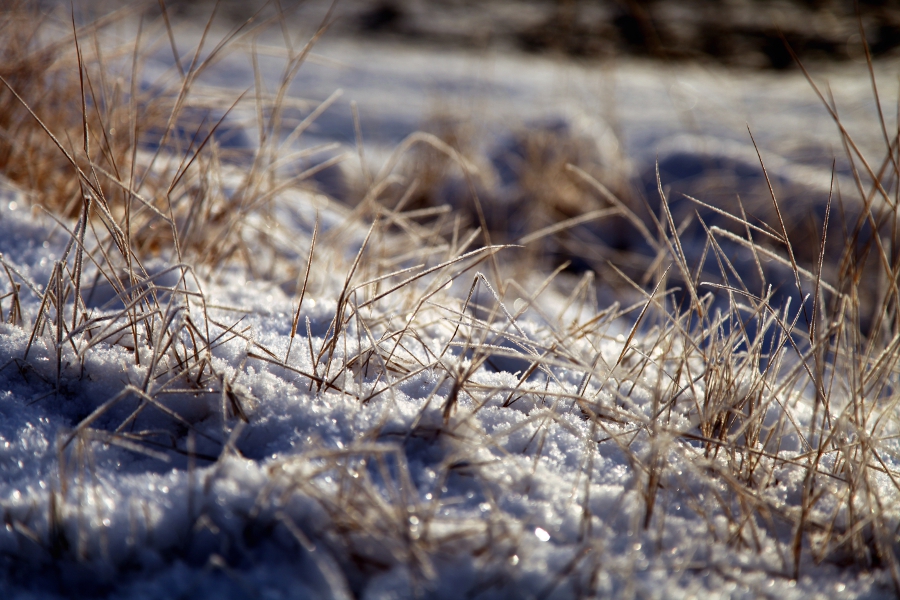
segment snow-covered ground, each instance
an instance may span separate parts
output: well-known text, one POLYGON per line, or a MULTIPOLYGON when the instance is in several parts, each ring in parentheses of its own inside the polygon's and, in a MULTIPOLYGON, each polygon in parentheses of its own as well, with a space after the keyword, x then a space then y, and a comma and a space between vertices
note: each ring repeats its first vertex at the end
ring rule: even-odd
MULTIPOLYGON (((821 482, 818 502, 807 504, 806 464, 820 436, 821 409, 790 344, 773 350, 766 363, 712 334, 694 348, 680 325, 651 308, 636 337, 629 334, 639 311, 599 305, 589 288, 542 286, 543 272, 509 284, 497 278, 519 250, 427 237, 414 222, 390 229, 339 204, 311 191, 284 190, 265 214, 247 217, 245 242, 261 256, 208 268, 183 269, 170 251, 146 262, 144 280, 128 287, 148 303, 125 303, 88 258, 84 259, 83 309, 56 298, 75 268, 78 245, 64 226, 28 203, 25 193, 4 179, 0 201, 0 256, 6 273, 0 284, 0 481, 0 598, 566 598, 579 597, 730 598, 895 597, 888 551, 898 552, 900 441, 893 403, 872 406, 881 469, 866 472, 864 511, 877 499, 881 511, 857 531, 844 531, 846 498, 821 482), (739 458, 728 446, 709 446, 708 410, 718 395, 750 398, 765 417, 750 450, 739 458), (850 551, 823 552, 858 534, 878 556, 865 569, 850 551), (796 513, 810 505, 799 556, 794 554, 796 513)), ((718 158, 735 172, 757 160, 747 132, 748 123, 778 185, 804 185, 818 203, 829 188, 832 150, 842 151, 833 122, 802 75, 732 72, 630 61, 579 65, 513 54, 417 49, 324 37, 291 85, 288 96, 302 118, 339 88, 343 95, 319 116, 301 140, 304 148, 334 141, 352 155, 339 168, 347 180, 380 170, 395 147, 437 114, 453 114, 473 124, 484 154, 515 129, 555 119, 595 141, 601 155, 634 181, 676 157, 718 158), (359 166, 351 100, 358 108, 365 166, 359 166)), ((827 74, 843 119, 863 149, 873 150, 881 140, 865 66, 855 65, 827 74)), ((217 62, 200 81, 238 94, 255 83, 250 43, 217 62)), ((272 92, 285 62, 274 31, 260 38, 255 47, 260 78, 272 92)), ((238 147, 256 144, 254 105, 247 102, 230 114, 228 125, 245 130, 238 147)), ((142 68, 146 86, 175 73, 162 44, 142 68)), ((830 408, 835 434, 846 446, 860 434, 845 421, 845 404, 835 398, 830 408)), ((835 453, 825 452, 815 468, 836 478, 852 475, 835 453)), ((178 30, 183 48, 192 48, 200 36, 197 29, 178 30)), ((223 190, 240 175, 225 169, 223 190)), ((733 437, 750 435, 735 419, 733 437)))

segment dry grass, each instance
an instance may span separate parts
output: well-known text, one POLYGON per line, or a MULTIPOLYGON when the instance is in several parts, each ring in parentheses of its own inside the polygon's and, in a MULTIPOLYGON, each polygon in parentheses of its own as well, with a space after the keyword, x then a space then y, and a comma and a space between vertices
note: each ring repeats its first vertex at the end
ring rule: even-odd
MULTIPOLYGON (((511 240, 490 229, 490 206, 477 206, 468 214, 441 208, 392 170, 417 143, 430 149, 403 168, 425 160, 421 177, 427 186, 450 169, 468 169, 452 138, 420 135, 398 149, 398 159, 374 175, 354 215, 372 221, 356 257, 344 258, 342 235, 356 226, 350 217, 343 228, 310 236, 309 245, 289 251, 260 225, 280 198, 303 182, 281 169, 288 149, 280 137, 285 90, 327 24, 304 46, 291 51, 284 81, 276 93, 217 99, 217 111, 204 124, 181 119, 195 105, 198 76, 252 28, 279 24, 262 19, 207 41, 185 72, 149 92, 138 85, 145 38, 167 36, 162 18, 145 24, 140 39, 118 53, 104 46, 101 23, 79 28, 70 38, 47 44, 28 8, 5 12, 0 25, 0 172, 43 206, 70 234, 67 252, 58 258, 49 280, 32 284, 5 257, 4 319, 29 333, 25 355, 12 358, 23 376, 43 376, 58 396, 61 378, 97 348, 125 345, 143 375, 78 420, 60 441, 58 484, 41 519, 7 516, 7 523, 53 558, 88 565, 99 534, 79 519, 75 537, 65 524, 92 491, 90 451, 95 443, 111 444, 169 461, 187 454, 193 479, 194 464, 212 464, 202 489, 211 490, 238 450, 234 447, 244 421, 252 428, 255 397, 236 383, 237 375, 217 371, 215 351, 229 343, 248 348, 241 367, 266 365, 303 382, 311 390, 334 392, 365 405, 390 396, 422 372, 437 372, 440 380, 408 431, 395 431, 384 422, 347 449, 312 444, 297 454, 268 462, 268 480, 245 513, 245 546, 283 525, 303 548, 322 542, 336 558, 349 583, 357 591, 367 578, 394 565, 406 565, 421 592, 447 556, 477 556, 481 591, 515 582, 510 562, 523 540, 517 518, 496 509, 487 520, 462 519, 445 510, 456 502, 437 493, 424 502, 413 491, 405 452, 412 445, 441 448, 434 467, 438 484, 462 475, 478 482, 486 503, 495 505, 506 484, 492 470, 492 462, 509 459, 511 439, 525 430, 531 437, 520 452, 540 475, 543 441, 551 429, 575 429, 565 419, 570 412, 589 425, 579 472, 584 492, 573 493, 582 513, 582 535, 572 562, 557 574, 585 597, 597 594, 602 568, 627 582, 635 577, 606 547, 603 533, 592 529, 590 485, 595 457, 609 447, 627 457, 642 515, 635 529, 661 541, 675 504, 708 521, 711 538, 742 553, 760 552, 766 537, 782 561, 775 577, 796 578, 827 561, 856 571, 885 570, 900 593, 897 496, 900 492, 895 439, 898 432, 898 362, 900 362, 900 233, 897 230, 899 134, 884 123, 885 156, 865 159, 848 131, 841 131, 864 201, 834 275, 823 276, 831 231, 823 222, 817 261, 801 264, 783 221, 762 225, 734 215, 744 230, 743 247, 756 261, 782 261, 793 281, 765 282, 758 290, 744 286, 721 241, 735 235, 710 227, 702 265, 690 264, 665 201, 658 220, 642 221, 614 191, 573 163, 578 149, 537 133, 523 141, 525 185, 547 218, 511 240), (532 291, 507 276, 519 270, 515 251, 500 253, 496 242, 521 241, 544 249, 542 237, 576 224, 589 210, 611 211, 644 235, 657 255, 637 306, 599 309, 589 273, 563 303, 570 308, 529 330, 524 314, 541 312, 558 270, 532 291), (254 340, 239 318, 225 324, 210 315, 204 286, 218 272, 236 264, 256 277, 297 281, 296 309, 287 353, 254 340), (225 161, 213 129, 234 104, 256 107, 260 145, 246 154, 240 171, 225 161), (221 412, 221 436, 200 432, 169 400, 201 395, 221 412), (337 308, 319 347, 302 318, 304 297, 331 293, 337 308), (526 411, 516 426, 490 434, 471 424, 484 406, 526 411), (477 375, 504 358, 522 366, 513 386, 486 385, 477 375), (312 500, 324 517, 320 528, 291 520, 290 499, 312 500), (632 318, 633 326, 618 356, 603 354, 613 324, 632 318), (112 287, 119 302, 98 311, 85 299, 101 283, 112 287), (772 305, 768 283, 795 288, 793 306, 772 305), (22 311, 20 297, 33 284, 40 308, 22 311), (442 346, 425 341, 426 331, 444 327, 442 346), (49 371, 34 358, 40 347, 53 354, 49 371), (563 372, 579 374, 575 389, 561 383, 563 372), (165 260, 169 271, 144 268, 151 260, 165 260), (333 286, 326 273, 343 273, 333 286), (722 276, 709 282, 710 265, 722 276)), ((212 502, 192 498, 189 510, 193 531, 216 528, 212 502)), ((839 210, 837 189, 827 215, 839 210)), ((706 572, 729 567, 705 562, 706 572)), ((770 200, 780 216, 776 189, 770 200)))

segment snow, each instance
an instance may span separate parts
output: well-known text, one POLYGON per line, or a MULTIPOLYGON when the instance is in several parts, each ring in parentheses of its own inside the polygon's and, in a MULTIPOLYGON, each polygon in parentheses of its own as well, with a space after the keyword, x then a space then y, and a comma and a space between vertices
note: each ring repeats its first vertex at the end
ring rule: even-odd
MULTIPOLYGON (((190 597, 253 598, 562 598, 577 597, 732 598, 893 597, 886 570, 855 571, 805 557, 798 581, 790 578, 792 559, 784 553, 793 532, 762 522, 737 533, 727 516, 729 487, 708 475, 729 467, 690 442, 665 432, 652 437, 645 426, 658 408, 657 390, 671 378, 660 355, 637 375, 620 356, 632 322, 614 319, 582 339, 565 339, 566 355, 553 351, 545 369, 523 378, 531 360, 561 341, 563 323, 590 318, 572 307, 558 323, 544 317, 564 310, 565 296, 548 290, 512 325, 502 312, 487 333, 461 305, 470 286, 478 280, 482 304, 491 305, 487 285, 497 285, 484 262, 447 287, 450 270, 442 269, 410 285, 410 297, 384 299, 357 310, 331 351, 326 349, 345 278, 369 226, 318 194, 292 191, 278 199, 272 240, 285 256, 304 261, 316 220, 324 239, 294 340, 290 328, 298 300, 290 288, 259 280, 239 265, 200 275, 186 287, 162 262, 149 268, 156 285, 202 290, 205 305, 187 293, 163 297, 156 323, 168 322, 184 349, 195 348, 183 324, 188 317, 222 341, 208 353, 207 389, 186 389, 170 354, 159 356, 144 346, 137 365, 129 335, 108 337, 80 355, 49 326, 32 340, 30 327, 0 324, 0 500, 6 528, 0 529, 0 597, 11 598, 107 597, 120 599, 190 597), (662 474, 649 527, 644 467, 656 461, 662 474), (115 435, 145 396, 155 398, 133 421, 146 438, 115 435), (466 338, 485 334, 494 355, 481 365, 466 338), (415 333, 395 348, 392 333, 408 322, 415 333), (416 295, 440 291, 413 316, 416 295), (598 410, 616 418, 587 420, 585 410, 598 410), (465 391, 453 386, 465 374, 465 391)), ((484 58, 327 40, 315 51, 329 60, 303 68, 291 91, 321 102, 337 87, 345 92, 308 139, 354 145, 348 100, 358 101, 369 155, 375 166, 425 118, 430 102, 476 104, 489 136, 541 117, 586 118, 597 141, 620 146, 634 174, 661 154, 703 146, 702 152, 731 157, 748 150, 744 118, 767 147, 787 157, 773 172, 795 175, 787 145, 799 130, 821 143, 828 123, 803 80, 779 75, 732 76, 685 68, 677 73, 638 63, 598 74, 583 66, 501 55, 484 58), (597 87, 609 85, 617 99, 620 137, 598 114, 586 115, 597 87), (702 137, 683 138, 685 114, 699 120, 702 137)), ((68 234, 5 182, 0 207, 0 255, 21 286, 22 322, 33 324, 50 277, 68 242, 68 234)), ((784 511, 798 507, 804 484, 799 470, 785 467, 767 500, 784 511)), ((681 374, 682 393, 669 424, 670 432, 695 430, 689 407, 705 395, 703 381, 687 390, 688 375, 681 374)), ((237 89, 253 75, 231 56, 212 71, 209 82, 237 89)), ((98 286, 89 305, 96 315, 121 315, 113 290, 98 286)), ((812 401, 801 392, 784 392, 802 431, 808 431, 812 401)), ((835 87, 864 105, 861 78, 844 73, 835 87)), ((781 451, 800 457, 805 450, 797 435, 780 437, 781 451)), ((898 498, 886 477, 874 483, 887 498, 898 498)), ((638 336, 633 345, 653 352, 655 340, 638 336)), ((827 173, 830 164, 807 167, 802 176, 827 173)), ((278 63, 262 55, 263 72, 276 72, 278 63)), ((783 427, 773 400, 770 427, 783 427)), ((508 315, 528 305, 505 299, 508 315)), ((896 437, 886 458, 896 467, 896 437)), ((361 289, 355 303, 372 296, 361 289)))

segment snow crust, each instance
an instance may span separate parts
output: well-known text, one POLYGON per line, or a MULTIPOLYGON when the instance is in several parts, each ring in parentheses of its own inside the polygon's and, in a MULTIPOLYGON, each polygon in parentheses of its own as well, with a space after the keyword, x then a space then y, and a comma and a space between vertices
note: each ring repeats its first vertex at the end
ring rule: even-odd
MULTIPOLYGON (((684 441, 671 444, 661 458, 667 465, 659 500, 666 523, 644 529, 645 502, 635 481, 654 448, 647 435, 627 421, 597 430, 564 395, 575 396, 584 374, 562 368, 523 386, 517 374, 481 367, 470 380, 483 394, 460 394, 446 434, 443 410, 453 385, 432 367, 415 373, 416 360, 430 362, 427 351, 440 353, 448 329, 433 325, 417 330, 422 349, 407 348, 411 377, 396 373, 393 388, 364 403, 359 399, 387 386, 376 368, 363 368, 339 390, 314 389, 305 373, 316 371, 307 348, 320 349, 342 276, 333 272, 303 310, 314 337, 297 336, 289 363, 296 371, 248 358, 257 346, 283 356, 289 341, 292 300, 276 287, 258 285, 235 270, 202 285, 209 304, 241 308, 209 309, 216 323, 240 322, 246 337, 215 348, 212 364, 244 401, 250 422, 242 426, 224 408, 220 394, 174 393, 165 404, 179 419, 157 410, 145 418, 174 436, 172 448, 106 443, 101 439, 59 452, 60 443, 79 421, 147 373, 121 344, 100 344, 80 361, 64 346, 60 393, 55 392, 55 350, 47 335, 34 340, 26 365, 22 359, 30 337, 27 329, 2 324, 0 388, 0 498, 7 525, 0 533, 1 594, 10 598, 110 597, 349 598, 459 597, 470 592, 497 598, 572 597, 591 589, 598 596, 737 597, 890 596, 880 573, 855 576, 832 565, 804 565, 805 574, 797 583, 779 575, 786 564, 769 532, 757 541, 759 552, 742 552, 731 543, 726 519, 714 516, 723 510, 704 473, 716 465, 684 441), (354 568, 348 545, 379 568, 354 568), (628 448, 602 439, 620 435, 638 436, 628 448), (53 557, 64 548, 77 551, 78 561, 53 557), (519 397, 504 408, 507 391, 519 388, 519 397), (412 540, 436 551, 423 556, 412 540)), ((8 192, 0 209, 0 251, 7 262, 39 289, 62 250, 59 228, 8 192)), ((621 397, 613 397, 607 381, 589 383, 584 396, 620 409, 637 424, 653 409, 652 391, 661 372, 649 370, 638 380, 618 381, 621 397)), ((614 364, 626 331, 617 324, 598 348, 605 364, 614 364)), ((802 485, 792 471, 770 491, 793 505, 802 485)), ((135 404, 132 398, 101 416, 94 428, 114 427, 135 404)), ((359 350, 352 331, 336 349, 336 363, 359 350)), ((548 335, 545 326, 535 319, 522 323, 533 340, 548 335)), ((39 298, 23 292, 23 311, 34 316, 39 298)), ((446 359, 464 367, 468 360, 460 354, 446 359)))

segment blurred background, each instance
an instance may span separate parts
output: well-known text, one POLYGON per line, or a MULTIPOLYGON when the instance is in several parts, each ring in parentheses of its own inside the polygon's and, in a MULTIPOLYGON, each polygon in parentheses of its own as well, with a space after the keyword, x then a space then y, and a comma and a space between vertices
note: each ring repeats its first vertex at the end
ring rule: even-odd
MULTIPOLYGON (((577 58, 608 58, 622 55, 643 56, 667 60, 698 60, 751 68, 784 69, 795 66, 782 40, 782 35, 802 60, 847 61, 860 55, 860 26, 864 32, 874 58, 897 54, 900 43, 900 2, 890 0, 606 0, 338 0, 332 35, 384 38, 431 45, 479 48, 516 49, 531 53, 561 55, 577 58)), ((220 6, 234 20, 248 19, 259 6, 242 0, 224 0, 220 6)), ((178 12, 208 14, 208 2, 171 0, 166 4, 178 12)), ((282 9, 289 13, 304 4, 282 0, 282 9)))
MULTIPOLYGON (((763 297, 773 284, 772 306, 781 306, 796 288, 778 236, 757 236, 754 242, 773 256, 762 261, 746 245, 747 223, 765 231, 786 231, 800 266, 815 272, 826 215, 833 201, 822 277, 836 282, 843 264, 865 265, 873 231, 858 225, 876 172, 896 204, 900 204, 895 143, 897 75, 900 58, 900 2, 883 0, 647 0, 307 0, 163 1, 135 5, 145 29, 141 84, 157 101, 175 98, 215 4, 210 40, 224 39, 237 31, 228 49, 192 82, 199 102, 182 107, 175 144, 189 145, 194 133, 230 112, 215 136, 223 155, 246 162, 260 136, 259 113, 252 94, 230 110, 235 94, 258 87, 263 96, 286 86, 279 135, 292 141, 298 158, 283 162, 282 173, 352 208, 365 219, 381 208, 406 212, 424 229, 451 240, 463 230, 482 230, 485 243, 522 243, 510 265, 516 277, 564 266, 566 277, 596 276, 601 305, 633 291, 622 275, 651 289, 671 257, 661 238, 677 229, 683 259, 698 281, 722 281, 763 297), (839 133, 829 109, 797 67, 792 50, 803 63, 872 169, 871 173, 839 133), (329 26, 295 74, 285 67, 324 22, 329 26), (432 135, 453 152, 404 142, 421 130, 432 135), (718 227, 717 251, 732 262, 727 274, 711 254, 709 229, 718 227), (866 58, 868 46, 883 106, 876 105, 866 58), (781 207, 777 215, 770 194, 770 181, 781 207), (287 133, 303 124, 303 136, 296 140, 287 133)), ((84 20, 123 3, 83 2, 75 10, 84 20)), ((108 28, 125 48, 135 40, 132 27, 108 28)), ((51 0, 62 24, 70 19, 68 7, 51 0)), ((862 267, 860 278, 874 290, 881 284, 862 267)), ((863 310, 874 316, 881 308, 862 299, 863 310)), ((681 274, 668 274, 674 286, 681 274)))

